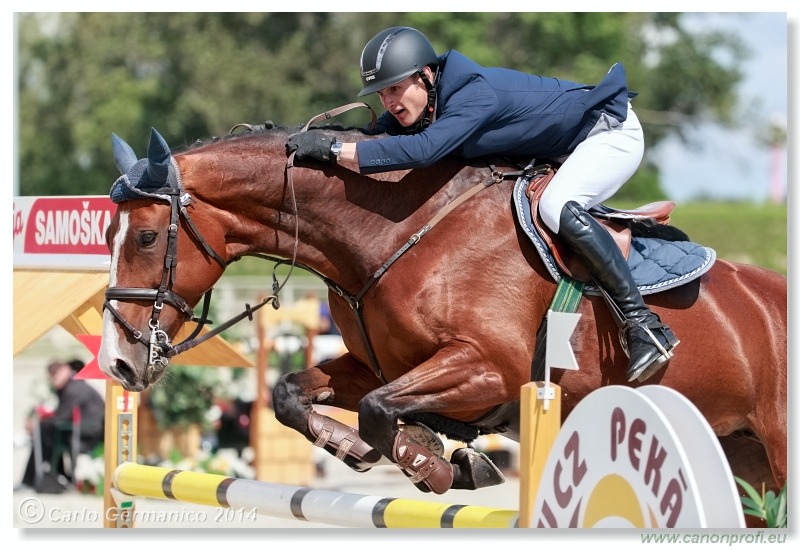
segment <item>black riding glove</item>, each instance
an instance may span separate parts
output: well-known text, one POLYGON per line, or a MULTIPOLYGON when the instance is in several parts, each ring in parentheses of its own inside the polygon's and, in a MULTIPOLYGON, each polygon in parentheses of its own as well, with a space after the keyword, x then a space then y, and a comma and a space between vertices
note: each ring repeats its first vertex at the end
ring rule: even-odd
POLYGON ((287 155, 296 152, 296 158, 300 160, 313 159, 324 162, 330 162, 334 157, 331 152, 331 146, 335 141, 321 132, 312 130, 312 131, 301 132, 291 135, 286 144, 286 149, 287 155))

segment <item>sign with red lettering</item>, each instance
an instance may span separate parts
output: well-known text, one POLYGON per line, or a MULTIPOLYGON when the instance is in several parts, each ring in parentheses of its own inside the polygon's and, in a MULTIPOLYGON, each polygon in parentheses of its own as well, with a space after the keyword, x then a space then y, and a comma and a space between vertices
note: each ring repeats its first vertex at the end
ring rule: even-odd
POLYGON ((532 521, 534 527, 611 528, 653 528, 744 527, 744 521, 729 465, 711 429, 697 429, 705 420, 690 403, 666 392, 678 393, 666 388, 647 395, 651 390, 641 391, 622 386, 608 386, 590 393, 567 417, 552 448, 539 485, 532 521), (678 412, 674 420, 670 420, 671 411, 662 409, 657 402, 667 403, 678 412), (679 437, 678 430, 691 432, 691 436, 679 437), (719 472, 713 476, 698 475, 710 471, 719 472))
POLYGON ((60 196, 56 197, 15 197, 13 219, 14 267, 69 268, 78 269, 109 268, 110 256, 105 240, 105 233, 117 208, 107 196, 60 196))
POLYGON ((746 528, 739 492, 727 459, 716 435, 697 407, 679 392, 669 387, 657 385, 640 386, 637 390, 649 399, 662 411, 672 424, 691 465, 699 486, 706 521, 709 527, 717 528, 734 527, 746 528))

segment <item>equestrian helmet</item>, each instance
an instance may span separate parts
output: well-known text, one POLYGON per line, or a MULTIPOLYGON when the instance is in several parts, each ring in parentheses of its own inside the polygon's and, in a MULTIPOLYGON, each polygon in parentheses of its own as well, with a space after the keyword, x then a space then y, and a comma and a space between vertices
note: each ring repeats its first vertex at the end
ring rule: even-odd
POLYGON ((362 52, 360 63, 360 70, 363 87, 359 93, 359 97, 370 94, 397 83, 410 76, 422 70, 426 65, 438 65, 438 58, 430 41, 418 30, 408 27, 392 27, 380 32, 367 43, 362 52))

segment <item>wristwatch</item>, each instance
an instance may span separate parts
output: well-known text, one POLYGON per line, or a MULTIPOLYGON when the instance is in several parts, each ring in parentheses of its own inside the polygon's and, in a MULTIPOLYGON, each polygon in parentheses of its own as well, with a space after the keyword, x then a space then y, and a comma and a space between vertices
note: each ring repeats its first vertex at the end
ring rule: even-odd
POLYGON ((339 161, 343 143, 334 139, 332 142, 330 150, 338 165, 339 161))

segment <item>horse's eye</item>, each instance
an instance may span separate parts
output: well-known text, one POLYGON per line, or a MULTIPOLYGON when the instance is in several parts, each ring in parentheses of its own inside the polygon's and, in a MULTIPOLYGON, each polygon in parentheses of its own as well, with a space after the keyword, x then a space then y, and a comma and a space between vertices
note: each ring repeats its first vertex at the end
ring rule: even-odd
POLYGON ((140 246, 145 247, 151 246, 155 243, 157 236, 157 232, 151 231, 146 231, 141 233, 139 238, 140 246))

